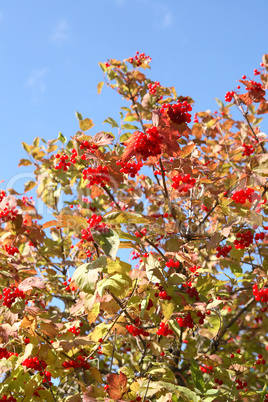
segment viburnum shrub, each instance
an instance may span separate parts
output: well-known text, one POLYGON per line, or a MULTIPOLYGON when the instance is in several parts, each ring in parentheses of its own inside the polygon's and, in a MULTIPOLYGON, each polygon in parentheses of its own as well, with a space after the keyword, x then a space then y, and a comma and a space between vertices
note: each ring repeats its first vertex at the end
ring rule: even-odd
POLYGON ((0 293, 0 356, 1 370, 0 401, 75 401, 139 401, 146 402, 195 401, 199 402, 256 401, 268 400, 267 383, 268 333, 268 273, 267 136, 261 129, 262 120, 268 111, 266 92, 268 85, 268 55, 264 55, 260 67, 253 70, 252 77, 242 76, 236 88, 226 88, 225 103, 217 99, 218 110, 197 111, 191 96, 177 94, 173 87, 165 87, 144 72, 150 68, 151 57, 137 51, 134 56, 121 60, 112 59, 100 64, 104 78, 98 85, 98 94, 104 87, 114 89, 123 99, 119 122, 116 116, 104 118, 106 132, 76 111, 78 130, 69 139, 60 133, 57 139, 35 138, 32 145, 22 144, 29 157, 20 161, 20 166, 32 166, 35 179, 26 181, 24 195, 14 189, 0 189, 1 260, 0 265, 1 284, 0 293), (240 112, 238 119, 232 116, 233 107, 240 112), (43 218, 40 210, 49 211, 43 218))

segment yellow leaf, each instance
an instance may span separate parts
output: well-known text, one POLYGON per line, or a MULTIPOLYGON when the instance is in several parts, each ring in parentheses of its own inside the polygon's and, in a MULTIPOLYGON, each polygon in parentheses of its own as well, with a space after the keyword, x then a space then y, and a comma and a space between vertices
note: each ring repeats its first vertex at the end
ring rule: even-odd
POLYGON ((93 377, 97 382, 102 383, 103 381, 102 376, 99 370, 95 367, 90 367, 90 372, 93 377))
POLYGON ((90 129, 94 126, 93 121, 92 119, 87 118, 85 119, 80 121, 79 124, 81 130, 86 131, 90 129))

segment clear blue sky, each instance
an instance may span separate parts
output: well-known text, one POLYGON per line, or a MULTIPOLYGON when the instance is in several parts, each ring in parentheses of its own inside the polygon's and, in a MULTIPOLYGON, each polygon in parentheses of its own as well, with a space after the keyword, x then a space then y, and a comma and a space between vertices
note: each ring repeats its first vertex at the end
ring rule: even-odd
MULTIPOLYGON (((250 0, 205 1, 157 0, 60 0, 54 1, 20 0, 0 2, 0 50, 1 54, 0 73, 1 146, 0 179, 8 180, 18 172, 17 166, 19 159, 26 156, 20 144, 22 140, 31 144, 34 137, 39 136, 49 139, 56 138, 60 130, 67 137, 73 136, 78 129, 75 110, 94 120, 93 134, 106 128, 101 124, 107 116, 117 118, 122 99, 105 86, 101 95, 97 95, 96 85, 103 77, 97 62, 110 58, 123 59, 134 55, 137 50, 150 55, 153 61, 150 77, 166 86, 175 85, 178 94, 191 96, 196 102, 195 111, 217 108, 214 97, 224 99, 225 91, 234 89, 242 73, 253 77, 253 69, 259 67, 262 54, 268 52, 267 18, 268 12, 268 0, 260 0, 255 3, 250 0)), ((20 173, 31 170, 25 167, 19 169, 20 173)))

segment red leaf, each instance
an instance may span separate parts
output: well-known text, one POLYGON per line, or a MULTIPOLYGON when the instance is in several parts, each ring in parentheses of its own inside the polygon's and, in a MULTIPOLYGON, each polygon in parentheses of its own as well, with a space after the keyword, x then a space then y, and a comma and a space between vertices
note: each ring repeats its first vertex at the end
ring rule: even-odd
POLYGON ((107 382, 109 386, 108 390, 108 394, 111 398, 116 399, 117 399, 121 398, 124 393, 126 392, 127 388, 127 377, 125 374, 121 373, 119 374, 108 374, 106 378, 107 378, 107 382))

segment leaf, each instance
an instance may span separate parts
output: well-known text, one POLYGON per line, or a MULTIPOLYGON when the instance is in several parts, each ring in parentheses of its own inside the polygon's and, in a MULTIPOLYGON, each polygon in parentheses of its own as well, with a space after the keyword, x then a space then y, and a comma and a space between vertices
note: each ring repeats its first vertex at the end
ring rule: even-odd
POLYGON ((23 291, 25 292, 34 288, 42 289, 46 289, 46 286, 43 280, 39 277, 28 277, 19 284, 18 288, 23 291))
POLYGON ((191 144, 187 145, 181 149, 180 156, 182 158, 184 158, 192 153, 192 151, 196 148, 196 144, 191 144))
POLYGON ((100 82, 99 82, 97 86, 97 90, 98 94, 100 94, 103 86, 104 84, 104 82, 102 81, 100 82))
POLYGON ((132 285, 132 281, 129 276, 128 276, 124 274, 118 274, 118 273, 108 278, 106 278, 98 282, 97 287, 98 292, 102 298, 106 289, 110 290, 112 292, 117 296, 120 296, 126 292, 132 285))
POLYGON ((108 374, 106 377, 107 384, 109 385, 108 391, 108 395, 112 398, 114 399, 118 399, 122 397, 125 392, 126 394, 127 388, 127 377, 124 373, 120 372, 120 374, 108 374))
POLYGON ((60 132, 59 131, 58 138, 63 144, 67 142, 67 138, 60 132))
POLYGON ((147 258, 146 265, 146 270, 147 276, 150 282, 159 282, 160 279, 161 284, 164 280, 163 275, 160 269, 161 267, 160 262, 156 259, 152 256, 154 255, 149 254, 149 257, 147 258))
POLYGON ((111 229, 109 229, 108 233, 100 233, 92 229, 92 234, 95 241, 103 250, 106 255, 113 260, 114 260, 116 259, 116 255, 120 244, 120 240, 119 237, 115 231, 111 229))
POLYGON ((104 382, 103 381, 101 373, 97 368, 92 366, 91 368, 90 366, 90 370, 89 368, 91 374, 96 381, 100 383, 104 382))
POLYGON ((114 136, 110 133, 103 132, 99 132, 93 137, 92 138, 92 142, 97 145, 99 146, 103 146, 108 145, 112 143, 114 139, 114 136))
POLYGON ((75 114, 78 121, 82 121, 83 119, 82 115, 78 112, 76 110, 75 114))
POLYGON ((81 291, 83 291, 86 293, 94 293, 95 288, 98 277, 99 272, 101 272, 105 269, 107 264, 107 260, 105 256, 101 256, 91 263, 87 263, 83 264, 76 269, 72 277, 72 278, 81 291))
POLYGON ((198 364, 192 357, 191 359, 191 366, 190 371, 191 369, 191 374, 194 384, 197 389, 203 393, 205 390, 205 384, 202 373, 201 372, 198 364))
POLYGON ((189 401, 194 402, 201 402, 201 400, 199 396, 194 392, 188 388, 180 386, 177 386, 173 384, 164 382, 159 380, 158 385, 161 386, 170 391, 177 391, 182 394, 189 398, 189 401))
POLYGON ((105 221, 110 221, 114 224, 135 223, 137 224, 142 223, 148 223, 152 221, 148 219, 142 215, 137 213, 122 211, 114 210, 116 211, 111 211, 104 215, 103 217, 105 221))
POLYGON ((30 160, 26 159, 21 159, 19 165, 18 164, 19 168, 21 166, 28 166, 33 164, 30 160))
POLYGON ((162 310, 165 320, 168 320, 171 316, 173 312, 175 307, 173 303, 163 303, 162 306, 162 310))
POLYGON ((108 274, 119 273, 127 274, 131 269, 131 265, 123 261, 122 261, 118 258, 117 257, 115 261, 109 260, 107 266, 107 270, 108 274))
POLYGON ((111 125, 114 129, 115 126, 115 128, 119 128, 119 127, 117 123, 113 118, 109 117, 106 119, 105 119, 103 123, 107 123, 111 125))
POLYGON ((27 192, 34 188, 36 185, 37 187, 37 182, 33 181, 29 180, 31 181, 27 181, 24 185, 24 192, 27 192))
POLYGON ((54 220, 50 221, 49 221, 42 225, 42 229, 44 229, 55 226, 58 226, 58 221, 54 220))
POLYGON ((94 126, 93 121, 92 119, 87 118, 83 120, 80 120, 79 122, 79 126, 82 131, 86 131, 90 129, 94 126))

